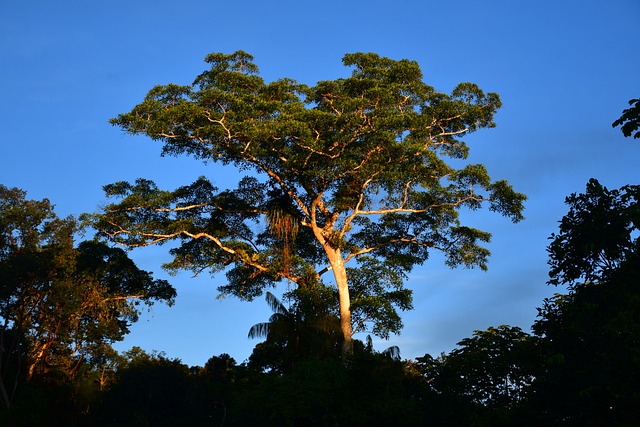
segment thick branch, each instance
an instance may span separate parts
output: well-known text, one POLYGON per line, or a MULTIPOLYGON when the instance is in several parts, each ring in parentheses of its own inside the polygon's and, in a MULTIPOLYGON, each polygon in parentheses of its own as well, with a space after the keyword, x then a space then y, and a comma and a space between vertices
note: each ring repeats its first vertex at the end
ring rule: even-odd
POLYGON ((406 243, 413 244, 419 246, 434 248, 442 251, 446 253, 450 253, 449 252, 440 247, 436 247, 432 242, 427 242, 421 241, 415 238, 410 238, 402 237, 404 238, 391 239, 383 243, 365 248, 359 249, 358 251, 349 253, 349 254, 344 260, 345 263, 358 256, 371 252, 378 250, 386 246, 397 243, 406 243))
POLYGON ((464 203, 471 201, 475 201, 480 202, 487 201, 484 198, 476 196, 467 196, 469 197, 459 198, 456 202, 436 204, 431 205, 425 208, 417 209, 412 209, 403 207, 404 203, 399 207, 395 208, 380 209, 364 211, 357 211, 357 215, 380 215, 396 213, 424 213, 436 208, 447 207, 457 207, 464 203))
MULTIPOLYGON (((266 272, 271 270, 269 267, 248 258, 245 254, 227 246, 219 239, 212 235, 204 232, 192 233, 186 230, 182 230, 168 234, 154 233, 132 232, 123 228, 112 222, 109 223, 119 228, 120 230, 107 234, 112 237, 122 234, 136 235, 151 240, 135 244, 125 244, 120 242, 121 245, 131 247, 139 247, 150 246, 168 240, 176 238, 182 235, 189 237, 195 240, 205 238, 213 242, 223 251, 235 257, 239 262, 252 267, 261 272, 266 272)), ((274 273, 285 279, 290 280, 295 283, 299 283, 300 279, 299 277, 292 275, 285 271, 278 271, 274 273)))

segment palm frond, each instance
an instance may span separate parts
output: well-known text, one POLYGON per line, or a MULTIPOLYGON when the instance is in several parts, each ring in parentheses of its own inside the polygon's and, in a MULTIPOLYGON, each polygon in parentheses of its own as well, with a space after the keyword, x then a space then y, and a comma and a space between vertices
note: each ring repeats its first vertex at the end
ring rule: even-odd
POLYGON ((270 322, 262 322, 254 325, 250 328, 248 335, 248 339, 261 338, 265 338, 268 336, 270 327, 270 322))
POLYGON ((288 315, 289 311, 279 299, 270 292, 268 290, 266 293, 266 300, 271 310, 276 314, 283 314, 288 315))
POLYGON ((400 350, 398 346, 390 346, 381 353, 393 360, 400 360, 400 350))

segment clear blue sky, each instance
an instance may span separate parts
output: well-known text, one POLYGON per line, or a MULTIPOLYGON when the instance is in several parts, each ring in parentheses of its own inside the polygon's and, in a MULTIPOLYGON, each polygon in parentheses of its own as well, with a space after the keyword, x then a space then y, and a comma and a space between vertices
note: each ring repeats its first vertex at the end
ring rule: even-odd
MULTIPOLYGON (((2 99, 0 106, 0 184, 27 190, 29 199, 50 198, 60 216, 95 211, 104 201, 101 186, 119 180, 152 179, 165 189, 187 184, 204 173, 221 187, 233 186, 238 173, 217 165, 204 166, 190 159, 160 158, 158 145, 146 139, 128 137, 106 120, 130 109, 156 84, 189 84, 205 67, 203 57, 210 52, 231 52, 241 49, 253 54, 265 80, 289 77, 308 84, 348 75, 340 60, 347 52, 370 51, 397 59, 407 58, 420 62, 427 82, 441 91, 449 91, 460 81, 470 81, 501 95, 504 106, 496 117, 497 127, 470 136, 471 162, 485 163, 493 179, 507 178, 517 190, 528 194, 525 222, 515 225, 498 216, 481 213, 469 215, 466 222, 494 233, 489 272, 446 268, 437 256, 412 273, 408 284, 415 292, 415 310, 406 314, 403 334, 375 345, 379 349, 398 344, 405 359, 448 351, 475 330, 507 323, 529 329, 544 298, 557 290, 547 287, 546 241, 566 211, 564 196, 582 190, 592 176, 611 188, 640 181, 640 141, 627 139, 610 126, 632 98, 640 97, 640 0, 490 1, 296 1, 215 1, 113 0, 108 2, 38 1, 3 1, 0 6, 0 76, 2 99)), ((216 299, 216 286, 225 282, 225 276, 191 278, 187 273, 171 278, 179 293, 175 307, 156 306, 145 314, 119 349, 135 346, 163 351, 191 365, 202 364, 211 356, 226 352, 242 362, 256 343, 245 338, 251 325, 268 319, 270 312, 262 298, 252 303, 216 299)), ((135 250, 132 254, 141 267, 166 278, 159 265, 168 259, 163 248, 135 250)))

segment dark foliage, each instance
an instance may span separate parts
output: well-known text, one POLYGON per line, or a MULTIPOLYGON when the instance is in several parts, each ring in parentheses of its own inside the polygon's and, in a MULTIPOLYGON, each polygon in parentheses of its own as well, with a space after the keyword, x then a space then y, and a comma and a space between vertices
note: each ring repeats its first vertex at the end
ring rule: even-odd
POLYGON ((640 138, 640 99, 631 99, 629 102, 630 108, 623 110, 622 116, 612 123, 613 127, 621 126, 621 131, 625 137, 630 137, 632 134, 634 139, 640 138))
POLYGON ((551 263, 551 284, 567 284, 569 291, 566 295, 560 294, 545 301, 533 330, 541 337, 546 368, 534 385, 531 401, 540 420, 552 425, 635 425, 640 416, 640 389, 637 384, 640 373, 640 249, 638 232, 640 228, 640 186, 625 186, 617 190, 609 190, 592 179, 588 184, 586 193, 566 198, 571 209, 561 222, 559 235, 555 236, 549 248, 551 263))

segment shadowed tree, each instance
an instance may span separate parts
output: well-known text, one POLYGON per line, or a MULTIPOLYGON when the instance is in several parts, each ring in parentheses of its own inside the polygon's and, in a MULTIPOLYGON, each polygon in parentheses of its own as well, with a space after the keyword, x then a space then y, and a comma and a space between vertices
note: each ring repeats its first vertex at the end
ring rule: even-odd
POLYGON ((527 418, 523 416, 527 409, 527 399, 534 380, 540 371, 541 361, 538 339, 524 332, 518 327, 502 326, 474 331, 473 336, 460 341, 450 353, 434 358, 428 354, 417 359, 415 366, 429 386, 435 408, 435 417, 440 425, 507 426, 516 425, 532 425, 527 418))
POLYGON ((118 199, 92 218, 96 227, 115 242, 132 247, 177 241, 173 261, 165 266, 171 270, 225 271, 229 282, 218 290, 250 301, 269 287, 284 279, 299 287, 311 282, 322 282, 337 288, 344 356, 352 352, 352 334, 367 327, 379 335, 398 332, 401 325, 396 310, 411 308, 411 296, 402 283, 413 266, 425 262, 433 249, 445 253, 447 266, 486 267, 489 252, 484 246, 491 234, 459 223, 458 210, 476 210, 486 203, 490 209, 517 221, 522 218, 524 196, 514 191, 505 180, 492 181, 483 165, 462 163, 470 150, 461 138, 481 128, 494 127, 493 116, 501 104, 497 93, 484 93, 476 84, 460 83, 449 96, 424 83, 419 65, 413 61, 388 59, 372 53, 346 54, 342 63, 353 70, 351 76, 307 86, 286 77, 268 84, 259 76, 251 55, 241 51, 228 55, 215 53, 205 58, 211 67, 186 86, 170 84, 151 89, 143 102, 110 122, 130 133, 146 135, 162 144, 162 155, 188 155, 206 162, 219 162, 254 175, 243 178, 235 190, 218 191, 205 177, 171 192, 159 189, 152 181, 120 182, 104 187, 108 197, 118 199), (354 320, 354 272, 358 271, 376 284, 369 289, 376 293, 358 307, 362 316, 354 320), (327 283, 325 274, 333 273, 333 283, 327 283))
POLYGON ((340 331, 338 318, 335 312, 331 310, 332 303, 335 299, 335 295, 328 287, 321 290, 299 289, 289 292, 285 296, 292 306, 288 307, 271 293, 266 292, 266 300, 273 312, 268 322, 264 322, 253 325, 248 332, 248 338, 265 338, 265 341, 257 345, 250 358, 251 365, 261 370, 267 369, 282 373, 290 371, 299 362, 310 356, 322 359, 339 355, 340 331))
POLYGON ((150 273, 139 269, 122 249, 109 247, 99 242, 82 242, 75 247, 74 236, 79 229, 74 217, 58 218, 48 200, 37 201, 25 199, 25 191, 0 186, 0 395, 3 406, 11 406, 18 382, 27 382, 35 376, 46 376, 51 383, 54 375, 71 381, 79 370, 91 362, 97 365, 111 351, 111 343, 123 339, 131 323, 137 320, 139 303, 151 304, 155 301, 172 302, 176 292, 165 280, 154 280, 150 273))
POLYGON ((104 395, 101 403, 96 410, 97 425, 106 426, 156 426, 205 425, 196 418, 203 416, 193 404, 197 401, 195 374, 178 359, 169 359, 164 354, 155 352, 150 354, 136 346, 123 354, 123 360, 118 370, 116 381, 104 395))
POLYGON ((246 376, 247 372, 246 365, 242 365, 238 366, 233 358, 227 354, 222 354, 219 356, 214 356, 210 358, 202 368, 197 369, 197 379, 199 386, 199 391, 196 398, 198 403, 193 406, 207 416, 204 418, 209 424, 218 425, 227 425, 226 420, 229 411, 234 409, 234 400, 237 396, 246 386, 247 380, 246 376))
POLYGON ((569 292, 546 299, 533 328, 540 337, 545 356, 545 371, 534 384, 533 402, 537 414, 551 425, 635 425, 640 415, 640 393, 636 385, 640 373, 640 185, 628 185, 619 189, 609 190, 593 178, 587 185, 586 192, 567 197, 569 212, 562 218, 558 235, 552 235, 552 241, 548 249, 550 256, 550 284, 567 286, 569 292))
POLYGON ((550 270, 550 285, 567 285, 571 290, 588 284, 604 282, 625 263, 633 263, 640 253, 637 232, 640 227, 640 185, 628 185, 618 189, 610 190, 603 186, 594 178, 587 183, 585 194, 571 194, 565 201, 570 207, 569 211, 561 220, 558 234, 551 234, 552 243, 548 246, 550 270))
POLYGON ((469 398, 473 402, 492 408, 511 408, 523 400, 534 377, 535 368, 535 339, 517 327, 503 325, 496 328, 492 326, 485 331, 474 331, 473 337, 464 339, 456 345, 460 346, 441 359, 441 377, 435 379, 436 387, 443 389, 445 393, 452 393, 469 398))

